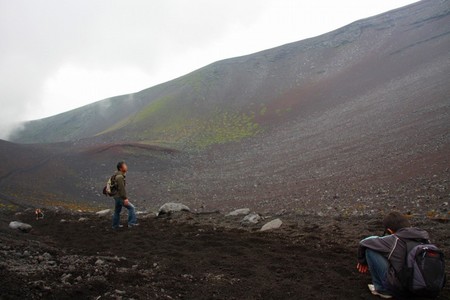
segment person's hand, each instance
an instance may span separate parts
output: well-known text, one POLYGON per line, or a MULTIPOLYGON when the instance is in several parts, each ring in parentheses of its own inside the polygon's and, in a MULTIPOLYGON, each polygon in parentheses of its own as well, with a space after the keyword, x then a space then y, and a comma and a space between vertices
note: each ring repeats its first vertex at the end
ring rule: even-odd
POLYGON ((122 202, 124 202, 124 206, 126 206, 126 208, 129 204, 129 200, 127 199, 126 199, 122 202))
POLYGON ((359 272, 365 274, 363 273, 367 273, 368 269, 368 265, 366 265, 358 263, 357 266, 357 268, 359 272))

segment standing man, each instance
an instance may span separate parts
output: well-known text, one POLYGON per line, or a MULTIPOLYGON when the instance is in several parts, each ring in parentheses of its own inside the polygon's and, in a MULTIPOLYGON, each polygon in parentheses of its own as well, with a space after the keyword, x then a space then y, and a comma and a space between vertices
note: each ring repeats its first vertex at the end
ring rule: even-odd
POLYGON ((124 227, 120 224, 120 214, 123 206, 128 209, 128 227, 138 226, 137 220, 135 212, 135 208, 133 204, 131 204, 127 196, 126 187, 126 175, 128 168, 124 161, 120 161, 117 165, 117 171, 114 176, 115 184, 117 188, 117 192, 114 196, 115 204, 115 209, 113 217, 113 229, 116 229, 120 227, 124 227))

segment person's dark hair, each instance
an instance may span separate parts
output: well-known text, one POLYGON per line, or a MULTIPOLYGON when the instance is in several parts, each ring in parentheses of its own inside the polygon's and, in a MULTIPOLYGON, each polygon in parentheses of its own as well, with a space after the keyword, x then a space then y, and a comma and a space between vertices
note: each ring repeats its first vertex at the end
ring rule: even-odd
POLYGON ((410 227, 410 223, 408 219, 402 214, 398 212, 392 212, 390 213, 384 217, 383 222, 382 222, 385 229, 385 230, 390 229, 395 232, 403 228, 410 227))
POLYGON ((125 163, 125 161, 121 161, 117 163, 117 170, 120 171, 122 167, 125 163))

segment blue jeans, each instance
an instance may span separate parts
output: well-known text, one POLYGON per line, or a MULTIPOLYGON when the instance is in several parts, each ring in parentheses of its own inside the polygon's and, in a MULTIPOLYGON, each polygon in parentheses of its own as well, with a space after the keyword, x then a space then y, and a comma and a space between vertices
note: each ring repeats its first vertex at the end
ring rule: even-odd
MULTIPOLYGON (((120 223, 120 215, 122 208, 124 205, 123 201, 125 201, 121 198, 114 198, 115 202, 115 208, 113 218, 113 228, 118 228, 120 223)), ((133 225, 137 223, 137 220, 135 212, 135 207, 129 202, 128 206, 124 206, 128 209, 128 223, 129 225, 133 225)))
POLYGON ((375 289, 376 291, 381 292, 386 292, 389 294, 387 286, 387 277, 389 266, 388 259, 378 252, 370 249, 366 249, 366 259, 375 289))

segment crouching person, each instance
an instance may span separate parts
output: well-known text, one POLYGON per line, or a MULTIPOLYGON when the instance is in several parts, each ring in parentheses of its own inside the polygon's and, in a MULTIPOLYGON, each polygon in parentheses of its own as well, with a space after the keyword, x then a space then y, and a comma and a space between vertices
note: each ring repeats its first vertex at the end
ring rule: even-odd
POLYGON ((413 295, 436 297, 444 286, 445 280, 444 260, 443 253, 434 245, 429 243, 429 235, 426 231, 411 226, 409 220, 403 215, 397 212, 391 212, 382 220, 385 231, 383 237, 373 236, 364 239, 359 243, 357 268, 360 273, 370 272, 372 283, 368 285, 370 292, 374 295, 387 299, 394 297, 400 298, 409 297, 413 295))

